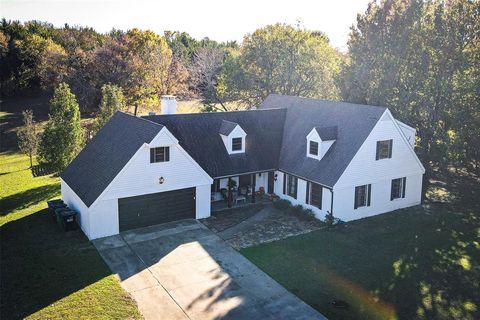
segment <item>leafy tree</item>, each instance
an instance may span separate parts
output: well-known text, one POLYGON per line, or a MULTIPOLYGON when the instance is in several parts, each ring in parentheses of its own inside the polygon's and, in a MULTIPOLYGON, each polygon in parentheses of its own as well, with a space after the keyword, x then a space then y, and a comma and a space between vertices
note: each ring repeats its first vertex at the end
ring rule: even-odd
POLYGON ((479 101, 478 95, 479 81, 479 1, 456 0, 445 3, 439 0, 425 2, 421 0, 390 0, 370 4, 365 14, 358 16, 357 24, 352 30, 349 42, 349 60, 342 72, 343 82, 341 86, 344 99, 354 102, 388 106, 401 119, 416 127, 419 134, 418 151, 426 170, 424 192, 427 187, 435 166, 443 167, 462 158, 471 157, 466 161, 480 163, 473 158, 479 155, 473 149, 478 149, 479 101))
POLYGON ((64 80, 68 75, 68 66, 67 62, 68 58, 67 52, 59 45, 49 38, 46 39, 35 34, 25 39, 16 41, 15 45, 19 50, 19 55, 23 62, 20 68, 20 77, 19 81, 22 86, 29 86, 32 82, 37 83, 46 88, 54 87, 64 80))
POLYGON ((97 116, 93 130, 94 134, 98 132, 113 115, 118 111, 125 110, 126 106, 124 96, 121 88, 115 85, 108 84, 102 87, 102 97, 97 116))
POLYGON ((82 148, 84 140, 83 130, 80 121, 80 110, 75 96, 66 83, 61 83, 55 90, 53 97, 50 102, 50 111, 49 118, 44 131, 40 145, 39 152, 40 163, 48 165, 60 171, 64 169, 75 157, 82 148))
POLYGON ((330 46, 327 37, 321 33, 309 31, 282 24, 277 24, 264 27, 245 37, 238 56, 238 70, 229 74, 233 79, 227 79, 227 90, 237 93, 238 98, 251 105, 257 104, 272 93, 331 99, 339 98, 339 91, 336 86, 335 79, 339 71, 339 66, 341 59, 340 54, 330 46))
POLYGON ((33 167, 33 155, 36 154, 37 150, 40 140, 39 133, 37 129, 37 125, 34 120, 33 111, 31 110, 26 110, 22 112, 23 118, 24 126, 19 129, 17 133, 18 143, 20 150, 24 153, 29 156, 30 162, 30 167, 33 167))

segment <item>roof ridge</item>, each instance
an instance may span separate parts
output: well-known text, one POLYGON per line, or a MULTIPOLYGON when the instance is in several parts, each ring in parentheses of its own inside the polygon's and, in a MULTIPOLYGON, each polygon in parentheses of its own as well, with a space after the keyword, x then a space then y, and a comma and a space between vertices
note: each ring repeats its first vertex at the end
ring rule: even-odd
MULTIPOLYGON (((354 106, 371 107, 385 109, 389 109, 386 106, 374 105, 359 103, 350 102, 346 101, 342 101, 327 99, 312 98, 308 97, 295 96, 278 94, 271 94, 268 96, 286 97, 296 99, 306 100, 315 101, 329 102, 336 103, 346 104, 354 106)), ((315 107, 313 106, 301 106, 304 107, 315 107)), ((274 108, 266 108, 268 109, 264 109, 262 110, 272 109, 274 108)), ((283 109, 281 108, 275 108, 278 109, 283 109)))
POLYGON ((173 116, 171 117, 179 116, 200 115, 198 114, 205 115, 227 114, 238 113, 242 113, 259 112, 263 112, 287 109, 285 108, 276 108, 260 109, 256 108, 258 109, 238 110, 229 111, 207 112, 197 112, 187 113, 165 114, 161 114, 149 115, 139 116, 144 119, 150 117, 168 117, 173 116))
POLYGON ((133 118, 144 121, 154 124, 163 128, 165 126, 161 124, 145 118, 142 116, 139 117, 122 111, 118 111, 116 112, 127 116, 133 118))

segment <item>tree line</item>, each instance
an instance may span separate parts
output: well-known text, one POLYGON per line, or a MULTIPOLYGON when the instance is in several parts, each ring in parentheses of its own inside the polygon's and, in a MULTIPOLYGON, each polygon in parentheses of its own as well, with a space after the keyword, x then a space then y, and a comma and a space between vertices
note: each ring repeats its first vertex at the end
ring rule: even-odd
POLYGON ((444 169, 450 165, 466 168, 479 174, 480 165, 480 5, 478 0, 386 0, 370 3, 365 12, 358 15, 356 23, 351 29, 347 53, 343 54, 331 46, 327 36, 323 33, 283 24, 269 25, 246 35, 241 43, 220 43, 209 39, 197 40, 182 32, 166 32, 162 35, 136 29, 125 31, 113 30, 107 34, 100 34, 89 28, 71 27, 55 28, 48 23, 34 22, 21 23, 3 20, 0 28, 1 68, 1 92, 5 97, 27 91, 52 89, 63 82, 67 83, 77 98, 82 110, 97 110, 102 96, 102 86, 113 85, 121 92, 125 105, 158 105, 160 94, 174 94, 184 98, 195 97, 201 99, 206 111, 230 110, 231 102, 246 108, 256 105, 271 93, 284 94, 386 106, 390 108, 396 117, 418 129, 418 153, 427 170, 426 177, 430 178, 436 169, 444 169))
POLYGON ((184 32, 165 32, 163 36, 150 31, 135 29, 126 31, 114 30, 106 34, 100 34, 91 28, 65 26, 57 29, 49 23, 34 21, 23 23, 3 19, 0 26, 1 64, 1 94, 5 97, 45 90, 51 90, 63 82, 67 83, 77 97, 83 112, 95 110, 100 100, 101 87, 105 84, 114 84, 123 89, 128 105, 143 106, 157 106, 161 94, 172 94, 185 98, 200 97, 207 111, 228 109, 227 104, 233 102, 247 108, 259 103, 271 92, 329 98, 339 98, 339 91, 335 83, 341 59, 340 53, 329 45, 327 36, 319 32, 313 32, 282 24, 268 26, 246 36, 241 46, 235 42, 220 43, 209 39, 196 40, 184 32))

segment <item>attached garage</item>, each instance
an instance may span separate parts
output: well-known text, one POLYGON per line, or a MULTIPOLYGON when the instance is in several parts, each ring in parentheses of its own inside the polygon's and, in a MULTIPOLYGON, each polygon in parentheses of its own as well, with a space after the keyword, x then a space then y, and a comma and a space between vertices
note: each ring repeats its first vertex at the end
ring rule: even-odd
POLYGON ((165 126, 145 119, 121 113, 116 113, 81 152, 62 174, 61 179, 62 199, 72 208, 79 212, 79 225, 89 239, 94 239, 114 235, 124 231, 188 218, 199 219, 210 216, 210 191, 213 180, 182 147, 179 142, 165 126))
POLYGON ((195 201, 196 188, 188 188, 184 189, 156 193, 118 199, 119 227, 120 232, 132 229, 179 220, 192 218, 195 219, 195 214, 196 210, 195 205, 195 201))

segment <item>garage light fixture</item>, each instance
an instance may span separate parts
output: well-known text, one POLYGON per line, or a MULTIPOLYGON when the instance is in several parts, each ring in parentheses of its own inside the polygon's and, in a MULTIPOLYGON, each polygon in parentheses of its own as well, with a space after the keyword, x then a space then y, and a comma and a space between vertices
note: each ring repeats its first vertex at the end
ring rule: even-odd
POLYGON ((163 184, 165 181, 164 177, 163 176, 159 178, 159 184, 163 184))

